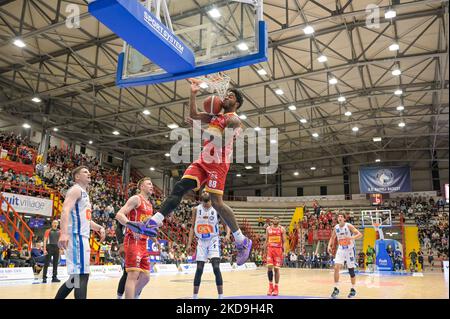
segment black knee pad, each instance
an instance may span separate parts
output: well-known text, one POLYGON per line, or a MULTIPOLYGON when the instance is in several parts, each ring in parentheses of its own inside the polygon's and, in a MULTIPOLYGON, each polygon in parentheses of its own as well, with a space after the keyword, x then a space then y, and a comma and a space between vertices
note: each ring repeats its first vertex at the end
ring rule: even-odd
POLYGON ((354 278, 355 277, 355 273, 354 268, 349 268, 348 270, 351 278, 354 278))
POLYGON ((216 284, 217 286, 221 286, 223 285, 223 281, 220 269, 220 259, 218 258, 212 258, 211 261, 213 270, 216 280, 216 284))
POLYGON ((269 271, 268 269, 268 273, 267 271, 269 281, 272 282, 273 280, 273 271, 271 268, 269 271))
POLYGON ((204 262, 197 262, 197 268, 195 273, 194 282, 194 286, 200 286, 202 274, 203 274, 204 266, 204 262))
POLYGON ((183 179, 182 179, 175 184, 173 189, 170 195, 181 196, 181 197, 189 191, 194 189, 197 188, 197 182, 194 180, 185 178, 183 179))

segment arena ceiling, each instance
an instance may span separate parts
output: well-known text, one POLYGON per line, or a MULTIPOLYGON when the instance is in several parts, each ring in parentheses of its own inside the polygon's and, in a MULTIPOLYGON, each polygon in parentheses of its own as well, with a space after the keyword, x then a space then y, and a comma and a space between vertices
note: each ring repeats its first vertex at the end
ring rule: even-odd
MULTIPOLYGON (((449 112, 448 89, 448 0, 394 1, 395 19, 386 19, 383 14, 393 4, 387 0, 266 0, 264 5, 269 31, 269 62, 229 72, 234 85, 244 91, 246 102, 240 112, 246 115, 245 125, 249 127, 277 127, 279 131, 279 161, 285 173, 300 170, 309 171, 311 166, 341 166, 343 157, 356 164, 372 164, 378 157, 384 162, 448 161, 449 112), (366 8, 369 4, 379 5, 381 15, 379 28, 368 28, 366 8), (309 24, 316 31, 311 35, 305 34, 303 30, 309 24), (399 51, 388 50, 393 43, 399 43, 399 51), (327 56, 327 62, 318 62, 319 55, 327 56), (401 75, 392 75, 394 69, 400 69, 401 75), (332 77, 337 78, 337 84, 328 83, 332 77), (374 142, 373 137, 382 137, 381 142, 374 142), (393 94, 398 88, 403 91, 401 95, 393 94), (282 96, 276 93, 277 88, 283 90, 282 96), (267 75, 256 72, 263 68, 267 75), (401 105, 405 107, 403 111, 396 109, 401 105), (345 102, 337 101, 343 95, 345 102)), ((44 127, 53 134, 81 143, 93 142, 93 146, 120 157, 129 156, 137 167, 177 168, 164 155, 174 142, 168 139, 169 123, 187 126, 184 122, 189 94, 189 84, 183 81, 120 90, 115 84, 116 64, 123 42, 87 12, 87 0, 0 0, 0 101, 1 117, 14 121, 13 125, 20 125, 26 120, 36 127, 44 127), (79 4, 81 11, 80 28, 66 28, 67 4, 79 4), (19 48, 12 44, 18 37, 26 43, 26 48, 19 48), (43 101, 37 104, 30 100, 38 95, 43 101), (121 132, 117 137, 111 133, 115 130, 121 132), (150 115, 143 114, 143 110, 150 110, 150 115)), ((172 0, 170 6, 175 29, 181 27, 186 20, 212 19, 207 13, 210 3, 230 9, 234 5, 230 1, 172 0)), ((233 165, 233 171, 244 171, 244 165, 233 165)))

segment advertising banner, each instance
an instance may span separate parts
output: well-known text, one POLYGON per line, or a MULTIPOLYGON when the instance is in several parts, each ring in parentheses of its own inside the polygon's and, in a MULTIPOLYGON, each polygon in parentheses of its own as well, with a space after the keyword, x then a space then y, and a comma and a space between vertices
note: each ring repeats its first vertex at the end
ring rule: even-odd
POLYGON ((403 167, 364 167, 359 169, 359 178, 360 192, 372 194, 375 193, 380 193, 411 192, 411 174, 409 166, 403 167))
MULTIPOLYGON (((51 217, 53 208, 53 201, 49 199, 46 199, 29 196, 21 195, 10 193, 3 192, 2 194, 5 198, 8 203, 19 213, 24 213, 28 214, 41 215, 51 217)), ((7 208, 6 203, 3 203, 2 209, 6 210, 7 208)))

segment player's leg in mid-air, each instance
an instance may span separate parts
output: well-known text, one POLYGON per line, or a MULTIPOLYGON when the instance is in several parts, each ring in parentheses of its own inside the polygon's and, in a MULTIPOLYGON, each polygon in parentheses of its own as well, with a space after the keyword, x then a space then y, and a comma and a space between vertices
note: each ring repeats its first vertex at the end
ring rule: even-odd
POLYGON ((156 227, 160 227, 165 217, 173 212, 177 207, 185 194, 191 190, 198 191, 202 185, 206 183, 205 191, 210 192, 212 205, 231 230, 235 239, 236 247, 238 251, 237 260, 237 264, 242 266, 249 257, 252 245, 252 241, 244 236, 238 225, 236 218, 232 209, 223 202, 223 191, 225 184, 226 172, 207 172, 204 167, 196 163, 192 163, 185 172, 183 178, 175 184, 174 188, 169 196, 163 203, 159 212, 154 215, 149 222, 148 226, 155 229, 154 237, 156 234, 156 227))
POLYGON ((205 190, 210 193, 211 197, 212 205, 214 207, 230 229, 232 233, 236 243, 236 247, 238 251, 237 255, 236 260, 237 265, 241 265, 245 263, 249 257, 252 247, 252 240, 248 238, 243 234, 238 225, 237 220, 233 211, 229 206, 224 203, 222 193, 213 192, 207 188, 205 190))

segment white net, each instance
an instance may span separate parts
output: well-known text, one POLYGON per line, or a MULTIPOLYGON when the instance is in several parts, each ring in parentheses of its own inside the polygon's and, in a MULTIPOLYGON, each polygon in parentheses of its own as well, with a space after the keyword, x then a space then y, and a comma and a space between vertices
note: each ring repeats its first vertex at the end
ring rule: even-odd
POLYGON ((201 88, 206 90, 211 93, 216 93, 223 100, 227 93, 231 79, 229 76, 222 72, 217 72, 219 73, 214 73, 198 77, 195 79, 199 84, 201 88))

